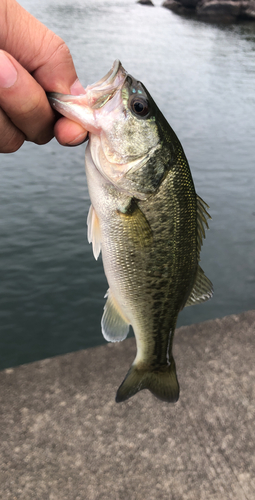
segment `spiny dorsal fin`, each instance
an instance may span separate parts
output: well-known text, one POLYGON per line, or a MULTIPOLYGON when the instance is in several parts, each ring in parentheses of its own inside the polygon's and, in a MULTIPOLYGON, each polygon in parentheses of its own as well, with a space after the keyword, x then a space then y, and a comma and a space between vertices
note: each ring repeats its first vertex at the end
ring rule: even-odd
POLYGON ((204 272, 200 266, 198 266, 198 269, 196 278, 195 283, 192 290, 190 295, 184 307, 197 304, 207 301, 213 296, 213 286, 211 282, 206 276, 204 272))
POLYGON ((124 340, 128 334, 129 328, 129 323, 123 314, 112 293, 110 289, 106 293, 107 300, 104 307, 104 311, 103 316, 101 322, 102 332, 104 337, 107 341, 114 342, 118 342, 124 340))
POLYGON ((203 201, 203 199, 199 196, 197 194, 197 245, 198 257, 199 259, 202 243, 203 238, 205 238, 205 229, 209 228, 208 224, 207 219, 212 219, 206 209, 210 207, 203 201))
POLYGON ((93 244, 92 245, 93 253, 96 260, 97 260, 100 254, 101 248, 101 233, 100 229, 99 220, 95 211, 92 205, 91 205, 89 209, 89 211, 87 219, 87 227, 88 225, 87 234, 88 242, 93 244))

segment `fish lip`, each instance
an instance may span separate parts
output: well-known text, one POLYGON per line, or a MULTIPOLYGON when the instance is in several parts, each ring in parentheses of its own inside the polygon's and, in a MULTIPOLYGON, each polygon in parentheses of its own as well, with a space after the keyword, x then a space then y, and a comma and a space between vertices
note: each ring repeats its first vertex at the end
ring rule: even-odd
POLYGON ((119 60, 115 60, 111 70, 102 78, 97 82, 87 87, 82 95, 75 95, 61 94, 57 92, 46 93, 52 108, 64 116, 84 126, 90 132, 94 133, 99 130, 100 126, 99 123, 97 110, 101 108, 117 94, 119 94, 126 80, 127 73, 119 60))
POLYGON ((119 71, 121 71, 125 77, 127 73, 126 71, 123 67, 121 63, 118 59, 116 59, 113 64, 111 69, 107 72, 107 74, 98 81, 88 86, 86 90, 90 90, 102 87, 107 87, 108 85, 112 85, 119 71))
POLYGON ((107 102, 115 95, 117 91, 121 89, 126 80, 127 74, 120 61, 116 59, 114 62, 112 67, 108 73, 102 78, 97 82, 91 85, 87 86, 86 90, 88 97, 89 103, 92 109, 97 109, 103 106, 107 102))
POLYGON ((105 76, 93 84, 87 86, 84 93, 79 96, 75 96, 66 94, 61 94, 57 92, 50 92, 46 94, 51 106, 58 111, 58 104, 64 103, 69 104, 81 102, 85 105, 92 109, 97 109, 101 107, 115 95, 117 91, 121 89, 126 80, 127 74, 120 61, 116 59, 114 62, 112 67, 105 76))

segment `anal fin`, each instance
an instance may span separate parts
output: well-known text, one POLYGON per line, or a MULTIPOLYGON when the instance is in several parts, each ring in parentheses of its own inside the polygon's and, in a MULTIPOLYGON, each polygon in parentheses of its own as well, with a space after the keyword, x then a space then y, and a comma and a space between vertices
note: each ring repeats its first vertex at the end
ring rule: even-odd
POLYGON ((106 295, 107 299, 106 303, 104 307, 104 311, 101 322, 102 332, 104 337, 107 341, 114 342, 118 342, 123 340, 127 337, 129 329, 129 323, 123 314, 113 295, 109 289, 106 295))
POLYGON ((92 244, 93 254, 96 260, 97 260, 100 254, 101 248, 101 233, 100 229, 99 220, 95 211, 92 205, 91 205, 89 209, 89 211, 87 219, 87 224, 88 228, 87 232, 88 242, 92 244))

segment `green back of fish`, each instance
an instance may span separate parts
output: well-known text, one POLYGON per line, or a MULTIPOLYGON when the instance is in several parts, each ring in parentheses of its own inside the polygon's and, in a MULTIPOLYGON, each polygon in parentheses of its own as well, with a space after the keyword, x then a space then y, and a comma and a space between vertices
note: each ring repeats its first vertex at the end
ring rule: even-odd
POLYGON ((124 211, 120 209, 112 223, 112 234, 108 236, 115 247, 113 260, 116 264, 115 273, 117 277, 120 293, 124 295, 127 309, 135 319, 132 323, 136 337, 138 353, 135 361, 117 393, 116 400, 122 401, 130 397, 140 390, 147 388, 160 399, 173 402, 178 399, 179 390, 172 350, 173 337, 178 314, 187 302, 193 303, 200 302, 211 296, 212 292, 211 283, 204 275, 198 264, 203 233, 207 215, 203 201, 197 197, 188 163, 182 147, 176 135, 155 104, 153 120, 157 122, 161 145, 140 169, 128 172, 127 179, 136 192, 142 193, 141 199, 134 197, 124 211), (122 234, 121 240, 116 236, 122 234))

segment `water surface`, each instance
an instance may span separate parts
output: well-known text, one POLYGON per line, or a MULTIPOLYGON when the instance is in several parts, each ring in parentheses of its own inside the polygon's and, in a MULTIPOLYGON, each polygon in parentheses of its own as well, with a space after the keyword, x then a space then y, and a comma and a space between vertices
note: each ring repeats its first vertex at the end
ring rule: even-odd
MULTIPOLYGON (((255 124, 254 114, 255 94, 255 29, 253 23, 219 26, 180 17, 156 4, 154 8, 141 6, 132 0, 77 1, 22 0, 22 5, 66 41, 72 53, 80 79, 84 86, 101 78, 110 68, 114 59, 119 58, 126 69, 145 84, 180 139, 189 161, 197 191, 210 206, 211 221, 202 250, 201 266, 214 284, 215 292, 213 300, 199 306, 186 308, 179 316, 179 325, 188 324, 243 311, 254 308, 255 286, 255 183, 254 150, 255 124)), ((86 237, 86 219, 89 206, 89 200, 84 170, 84 145, 76 148, 63 148, 54 140, 44 147, 27 143, 17 153, 0 157, 1 169, 0 202, 1 206, 0 235, 1 239, 0 254, 1 276, 0 301, 0 368, 104 343, 100 329, 100 322, 107 286, 101 262, 95 262, 86 237)))

